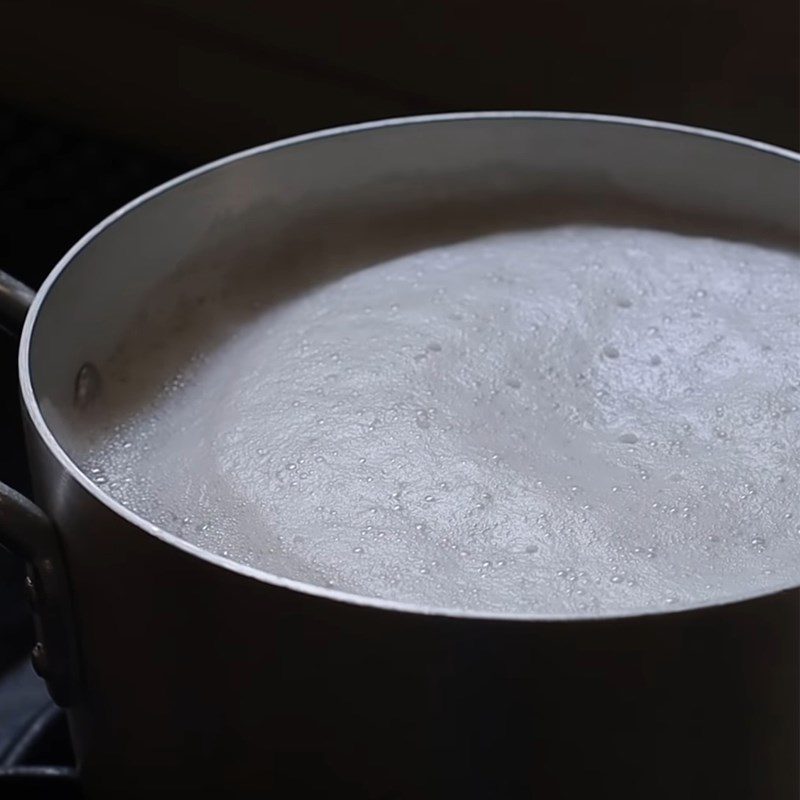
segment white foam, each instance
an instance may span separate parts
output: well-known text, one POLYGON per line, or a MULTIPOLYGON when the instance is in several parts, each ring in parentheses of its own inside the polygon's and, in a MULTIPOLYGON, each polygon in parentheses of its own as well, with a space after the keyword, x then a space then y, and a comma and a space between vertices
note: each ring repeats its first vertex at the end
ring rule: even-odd
POLYGON ((189 541, 273 573, 369 596, 472 610, 586 615, 683 605, 736 595, 746 587, 766 591, 800 573, 800 267, 796 256, 759 246, 641 229, 571 225, 495 235, 406 255, 330 282, 277 307, 248 308, 248 296, 234 289, 184 316, 168 353, 163 342, 123 347, 116 361, 104 367, 104 394, 84 420, 94 429, 79 456, 88 473, 129 507, 189 541))

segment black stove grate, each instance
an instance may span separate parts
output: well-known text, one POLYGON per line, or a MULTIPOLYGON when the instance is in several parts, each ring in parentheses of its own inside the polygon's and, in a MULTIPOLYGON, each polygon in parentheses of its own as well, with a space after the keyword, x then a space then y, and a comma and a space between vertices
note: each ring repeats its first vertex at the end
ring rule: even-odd
POLYGON ((50 800, 81 798, 74 766, 74 758, 64 713, 50 700, 41 681, 33 672, 25 659, 6 673, 0 681, 0 789, 0 796, 5 800, 46 798, 50 800))

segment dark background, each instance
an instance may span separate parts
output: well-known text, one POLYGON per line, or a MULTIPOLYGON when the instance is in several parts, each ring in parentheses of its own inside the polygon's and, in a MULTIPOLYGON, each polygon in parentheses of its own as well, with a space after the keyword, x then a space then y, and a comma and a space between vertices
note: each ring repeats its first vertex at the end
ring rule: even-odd
MULTIPOLYGON (((130 198, 190 167, 241 148, 312 129, 382 117, 455 110, 492 109, 580 110, 655 118, 720 129, 796 149, 800 138, 799 5, 795 0, 697 0, 602 2, 415 1, 270 3, 253 0, 63 0, 56 2, 0 0, 0 267, 36 286, 70 244, 100 219, 130 198)), ((0 337, 0 479, 28 491, 17 406, 14 341, 0 337)), ((4 555, 0 560, 0 669, 22 653, 30 636, 19 589, 20 565, 4 555)))
POLYGON ((572 2, 568 0, 402 0, 275 3, 262 0, 55 0, 3 0, 1 98, 111 138, 192 163, 274 138, 325 126, 382 117, 437 111, 506 108, 581 110, 644 116, 719 128, 791 147, 798 139, 798 4, 793 0, 679 0, 572 2))

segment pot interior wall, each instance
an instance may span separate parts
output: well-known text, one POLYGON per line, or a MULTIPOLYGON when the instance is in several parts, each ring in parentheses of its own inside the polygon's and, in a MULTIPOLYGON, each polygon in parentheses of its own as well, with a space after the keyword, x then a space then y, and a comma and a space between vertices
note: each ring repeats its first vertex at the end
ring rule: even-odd
POLYGON ((46 422, 70 454, 70 419, 77 373, 83 363, 103 364, 142 307, 158 294, 161 283, 182 270, 211 267, 211 272, 232 269, 273 271, 276 300, 322 278, 314 269, 314 254, 342 248, 337 270, 355 269, 372 259, 500 228, 547 223, 557 206, 571 215, 609 215, 619 203, 633 213, 702 231, 736 235, 796 237, 799 217, 796 164, 768 150, 757 150, 737 142, 617 121, 503 116, 467 119, 453 118, 347 130, 250 153, 200 173, 146 199, 113 219, 75 251, 48 291, 35 321, 29 353, 32 384, 46 422), (306 253, 300 263, 286 255, 299 247, 306 253))

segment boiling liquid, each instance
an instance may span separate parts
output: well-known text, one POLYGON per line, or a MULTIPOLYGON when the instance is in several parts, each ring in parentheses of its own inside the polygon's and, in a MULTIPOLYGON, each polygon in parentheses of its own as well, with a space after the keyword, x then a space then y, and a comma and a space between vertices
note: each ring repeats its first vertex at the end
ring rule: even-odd
POLYGON ((686 606, 777 587, 800 577, 800 265, 795 255, 747 244, 628 227, 565 225, 488 236, 423 250, 341 276, 280 304, 251 302, 252 289, 231 285, 181 314, 180 327, 165 341, 136 344, 141 325, 103 371, 104 392, 82 418, 87 429, 78 461, 113 497, 163 528, 206 549, 278 575, 365 596, 471 611, 581 616, 686 606))

